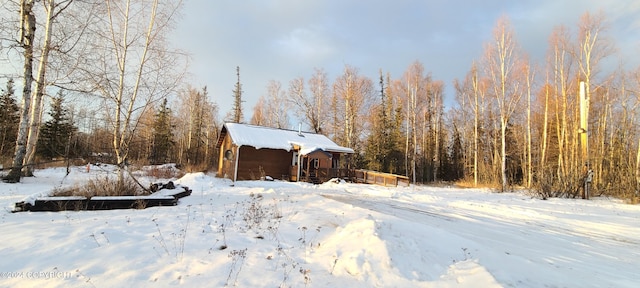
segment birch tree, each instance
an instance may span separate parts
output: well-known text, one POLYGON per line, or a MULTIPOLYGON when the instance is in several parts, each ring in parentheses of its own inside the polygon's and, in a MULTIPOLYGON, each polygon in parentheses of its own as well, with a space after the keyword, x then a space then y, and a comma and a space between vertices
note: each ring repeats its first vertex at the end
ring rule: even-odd
POLYGON ((502 188, 502 192, 506 190, 508 184, 506 167, 507 163, 507 145, 506 141, 507 135, 507 127, 511 117, 520 103, 521 95, 515 78, 514 71, 518 58, 515 41, 510 23, 505 16, 499 19, 495 29, 494 29, 492 45, 488 46, 486 51, 487 69, 487 73, 491 81, 493 95, 499 111, 500 133, 501 180, 502 188))
POLYGON ((532 100, 533 86, 535 78, 535 72, 531 67, 530 61, 526 61, 521 64, 521 76, 525 78, 525 88, 524 86, 526 97, 526 117, 525 140, 524 159, 523 163, 525 163, 524 167, 525 179, 525 187, 531 187, 533 180, 533 166, 532 135, 532 100))
POLYGON ((35 80, 35 94, 32 98, 29 114, 30 114, 28 135, 27 136, 27 143, 24 162, 24 175, 28 176, 32 176, 36 150, 42 118, 43 97, 45 94, 45 90, 48 85, 46 78, 46 74, 49 66, 49 56, 52 49, 52 35, 55 21, 73 2, 73 0, 60 1, 50 0, 44 0, 43 5, 46 17, 45 16, 44 35, 42 41, 37 73, 35 80))
POLYGON ((405 170, 411 178, 413 183, 416 183, 417 177, 417 173, 416 168, 419 154, 418 149, 418 127, 420 126, 418 114, 423 110, 423 103, 426 98, 426 89, 424 81, 424 67, 420 62, 416 61, 408 67, 403 76, 402 80, 404 89, 406 113, 405 140, 405 170))
POLYGON ((472 167, 473 185, 478 187, 479 181, 479 172, 480 146, 481 137, 480 132, 480 126, 482 114, 482 109, 483 105, 482 100, 485 93, 486 87, 485 83, 481 80, 481 76, 475 61, 474 61, 463 82, 456 81, 454 85, 456 89, 456 99, 461 109, 464 116, 460 125, 463 130, 472 130, 472 132, 464 133, 466 139, 471 138, 471 140, 466 142, 472 142, 471 148, 465 149, 467 151, 472 150, 468 154, 472 155, 472 163, 468 165, 472 167), (468 121, 466 117, 472 117, 473 121, 468 121), (467 122, 472 122, 472 127, 468 129, 466 128, 471 125, 467 122), (467 116, 467 114, 472 114, 472 116, 467 116))
POLYGON ((311 99, 309 99, 309 112, 307 116, 314 132, 321 134, 327 120, 327 111, 325 111, 330 92, 328 76, 324 70, 316 68, 313 75, 309 80, 308 83, 311 99))
POLYGON ((326 72, 324 70, 316 68, 314 73, 308 81, 309 93, 306 92, 304 78, 300 77, 290 81, 288 90, 289 100, 296 108, 296 115, 300 118, 316 133, 322 133, 326 122, 327 114, 326 108, 329 97, 329 83, 326 72))
MULTIPOLYGON (((637 147, 635 159, 635 169, 634 174, 636 182, 636 191, 640 191, 640 137, 636 136, 637 138, 637 147)), ((635 87, 640 90, 640 67, 634 72, 635 87)), ((640 96, 637 94, 635 100, 633 104, 633 112, 640 111, 640 96)), ((638 119, 635 120, 638 121, 638 119)))
MULTIPOLYGON (((586 112, 584 116, 589 123, 590 106, 592 95, 592 87, 594 78, 598 71, 600 61, 611 53, 613 48, 603 35, 605 28, 605 19, 603 13, 593 15, 587 11, 582 16, 578 25, 578 52, 579 54, 577 58, 580 72, 580 79, 585 82, 586 105, 586 112)), ((586 151, 586 155, 582 155, 583 166, 590 166, 589 159, 589 151, 586 151)), ((595 170, 597 174, 602 174, 602 167, 598 164, 595 170)), ((598 129, 606 129, 606 126, 598 126, 598 129)), ((588 129, 585 132, 588 136, 591 131, 588 129)))
POLYGON ((372 102, 373 92, 373 86, 372 81, 368 78, 360 75, 357 69, 348 65, 345 66, 343 75, 339 76, 335 82, 333 87, 334 93, 334 100, 336 104, 337 119, 342 119, 339 122, 341 126, 339 131, 335 131, 339 144, 352 148, 360 153, 361 143, 361 136, 363 136, 365 123, 363 115, 368 112, 372 102))
POLYGON ((251 124, 255 125, 271 127, 280 129, 289 128, 289 123, 288 111, 290 104, 290 100, 287 99, 286 94, 283 90, 280 82, 275 80, 270 80, 267 86, 267 93, 262 95, 258 100, 253 109, 253 115, 250 121, 251 124))
POLYGON ((268 120, 267 122, 266 100, 263 94, 258 100, 254 106, 253 111, 252 117, 250 121, 250 124, 260 126, 267 126, 268 120))
POLYGON ((479 80, 479 72, 477 67, 474 62, 474 64, 472 67, 470 78, 471 78, 472 92, 473 97, 472 101, 474 118, 474 146, 473 150, 474 160, 473 168, 474 182, 474 186, 478 186, 478 179, 479 173, 478 171, 480 147, 479 148, 480 135, 479 131, 480 127, 481 107, 483 107, 481 99, 484 99, 484 95, 486 90, 486 85, 482 85, 485 83, 479 80))
POLYGON ((569 119, 573 117, 573 111, 574 101, 570 102, 573 98, 569 97, 570 85, 570 78, 575 70, 573 65, 574 61, 574 54, 570 44, 570 38, 568 30, 561 26, 554 29, 550 38, 551 54, 550 58, 553 75, 553 106, 555 125, 555 135, 554 136, 557 140, 557 152, 555 156, 556 160, 555 165, 556 169, 555 173, 560 190, 567 190, 570 185, 569 174, 571 163, 569 150, 570 140, 575 126, 568 126, 574 122, 569 119))
POLYGON ((548 139, 549 125, 549 101, 552 88, 549 82, 548 75, 546 82, 541 92, 543 99, 543 111, 541 133, 541 137, 539 141, 540 148, 539 163, 537 170, 538 170, 539 180, 544 183, 548 182, 546 178, 547 162, 548 139))
POLYGON ((288 117, 289 103, 286 98, 286 93, 282 87, 282 84, 278 81, 272 80, 268 83, 267 87, 266 102, 265 100, 267 126, 281 129, 289 127, 289 115, 288 117))
POLYGON ((178 96, 178 104, 175 134, 178 136, 178 161, 189 165, 188 169, 197 168, 206 168, 201 165, 209 165, 213 150, 211 140, 217 138, 217 133, 219 126, 217 119, 218 108, 209 98, 207 87, 202 88, 202 90, 191 87, 187 87, 185 90, 180 92, 178 96))
POLYGON ((19 45, 22 49, 24 62, 23 69, 23 86, 21 102, 20 122, 18 132, 13 162, 12 167, 9 173, 4 179, 8 182, 20 182, 22 166, 25 157, 28 134, 29 119, 29 115, 31 103, 33 78, 33 62, 34 42, 36 27, 36 19, 33 10, 34 0, 22 0, 20 3, 20 27, 18 41, 19 45))
MULTIPOLYGON (((108 120, 112 129, 112 143, 116 161, 119 167, 125 167, 132 137, 136 132, 139 114, 151 108, 153 103, 174 93, 183 75, 181 59, 183 54, 168 48, 165 38, 175 20, 181 1, 137 0, 106 0, 103 6, 104 17, 101 21, 102 26, 97 27, 95 49, 98 53, 93 68, 89 69, 96 90, 104 101, 108 120)), ((120 173, 120 181, 124 174, 120 173)))

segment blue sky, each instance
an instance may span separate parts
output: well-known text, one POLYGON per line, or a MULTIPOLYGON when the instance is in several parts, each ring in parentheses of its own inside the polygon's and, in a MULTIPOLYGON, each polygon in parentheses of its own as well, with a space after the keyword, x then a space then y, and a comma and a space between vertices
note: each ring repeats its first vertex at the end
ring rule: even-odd
POLYGON ((575 32, 580 16, 585 12, 604 12, 608 21, 608 34, 616 44, 617 52, 606 62, 613 66, 624 62, 628 69, 638 69, 640 45, 640 0, 573 0, 569 1, 549 0, 520 1, 502 0, 465 1, 427 0, 372 1, 338 0, 309 1, 297 0, 187 0, 173 37, 173 44, 191 54, 190 77, 186 80, 196 87, 207 86, 212 100, 220 106, 220 117, 224 116, 232 107, 232 91, 236 82, 235 67, 240 65, 246 121, 250 117, 253 107, 260 96, 266 93, 268 80, 278 80, 286 89, 290 80, 301 76, 308 80, 316 67, 324 69, 332 80, 339 76, 345 64, 357 67, 362 75, 376 79, 380 69, 391 74, 392 78, 399 78, 411 63, 418 59, 434 79, 445 81, 447 105, 451 106, 453 99, 452 80, 464 78, 473 60, 480 58, 485 43, 490 40, 492 31, 498 18, 505 14, 509 17, 522 50, 538 63, 543 64, 550 33, 555 26, 564 25, 575 32))

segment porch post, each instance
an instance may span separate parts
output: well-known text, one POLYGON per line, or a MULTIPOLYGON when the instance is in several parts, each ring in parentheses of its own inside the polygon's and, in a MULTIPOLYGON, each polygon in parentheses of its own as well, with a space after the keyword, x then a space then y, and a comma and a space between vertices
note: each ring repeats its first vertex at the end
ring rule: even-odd
POLYGON ((237 179, 238 171, 239 153, 240 147, 243 145, 240 145, 236 147, 235 164, 234 173, 233 182, 235 183, 237 179))
POLYGON ((298 150, 298 153, 297 158, 298 156, 297 165, 297 172, 296 181, 299 182, 300 182, 301 172, 301 165, 302 167, 301 158, 302 156, 300 152, 298 150))

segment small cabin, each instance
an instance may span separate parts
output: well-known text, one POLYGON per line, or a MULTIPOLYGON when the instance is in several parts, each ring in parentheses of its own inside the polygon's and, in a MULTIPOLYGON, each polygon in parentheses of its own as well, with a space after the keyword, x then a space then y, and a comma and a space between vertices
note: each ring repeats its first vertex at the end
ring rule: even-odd
POLYGON ((314 133, 235 123, 224 123, 216 145, 219 151, 218 176, 234 180, 257 180, 267 176, 288 181, 303 181, 318 184, 333 178, 340 178, 347 177, 348 171, 341 162, 349 159, 345 156, 355 153, 351 148, 339 146, 324 135, 314 133))

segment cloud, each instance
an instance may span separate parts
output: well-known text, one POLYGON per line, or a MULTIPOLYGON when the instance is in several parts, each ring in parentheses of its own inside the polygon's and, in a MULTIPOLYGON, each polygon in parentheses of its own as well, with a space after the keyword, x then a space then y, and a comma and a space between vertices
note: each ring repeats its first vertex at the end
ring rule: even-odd
POLYGON ((273 43, 273 48, 275 52, 284 56, 291 57, 299 61, 314 63, 318 63, 323 59, 329 58, 337 52, 337 49, 330 38, 324 32, 321 28, 315 27, 310 28, 294 28, 288 33, 277 38, 273 43))
POLYGON ((435 79, 444 81, 447 88, 445 97, 453 100, 452 80, 465 77, 473 61, 482 56, 484 44, 491 40, 491 34, 498 18, 506 14, 510 19, 521 48, 537 63, 544 64, 550 33, 555 26, 564 25, 575 32, 580 16, 587 11, 593 12, 604 11, 611 27, 610 36, 619 48, 620 55, 627 65, 639 65, 636 55, 640 45, 640 0, 602 0, 529 0, 515 1, 493 0, 480 1, 444 0, 355 1, 335 0, 315 1, 281 0, 215 1, 203 0, 191 0, 186 2, 184 15, 174 39, 193 54, 192 72, 196 86, 208 85, 210 93, 219 104, 223 115, 232 105, 231 91, 235 82, 235 67, 239 64, 246 99, 245 110, 249 115, 258 97, 264 93, 269 80, 278 80, 286 87, 289 81, 298 77, 310 77, 315 67, 324 69, 332 80, 339 76, 345 64, 357 67, 362 74, 375 79, 380 68, 398 78, 413 61, 420 60, 435 79))

